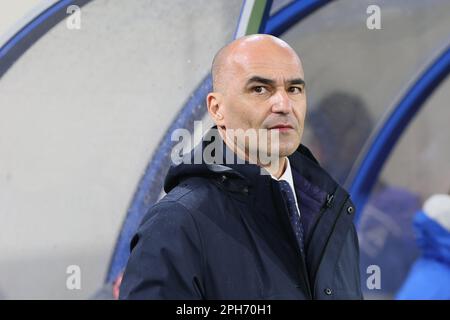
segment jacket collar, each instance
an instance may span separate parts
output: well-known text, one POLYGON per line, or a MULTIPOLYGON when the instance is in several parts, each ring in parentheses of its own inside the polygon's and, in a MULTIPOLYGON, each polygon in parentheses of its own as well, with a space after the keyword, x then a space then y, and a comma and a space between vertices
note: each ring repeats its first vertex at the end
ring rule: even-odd
MULTIPOLYGON (((171 167, 165 181, 164 188, 167 193, 181 181, 181 180, 190 176, 202 176, 230 178, 243 187, 253 187, 262 184, 269 184, 271 177, 269 174, 261 174, 263 169, 259 166, 239 158, 224 142, 221 137, 217 134, 217 128, 215 125, 204 135, 202 141, 187 156, 191 160, 171 167), (209 147, 211 143, 221 147, 215 148, 223 154, 217 156, 213 154, 214 158, 222 161, 204 161, 203 156, 205 149, 209 147), (196 158, 203 161, 199 164, 194 164, 196 158), (214 140, 219 138, 219 142, 214 140)), ((337 184, 329 175, 326 171, 321 168, 318 162, 308 148, 301 144, 295 152, 288 157, 295 181, 295 176, 300 176, 305 179, 314 186, 327 193, 332 193, 336 189, 337 184)))

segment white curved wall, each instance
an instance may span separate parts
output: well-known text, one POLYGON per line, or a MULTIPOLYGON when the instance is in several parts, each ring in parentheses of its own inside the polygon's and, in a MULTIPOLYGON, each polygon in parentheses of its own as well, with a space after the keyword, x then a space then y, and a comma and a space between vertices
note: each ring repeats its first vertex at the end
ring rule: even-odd
POLYGON ((0 3, 0 46, 1 46, 30 21, 46 8, 57 2, 57 0, 22 0, 18 1, 12 0, 2 0, 0 3))
POLYGON ((0 234, 0 294, 7 298, 88 298, 102 284, 115 240, 138 182, 162 135, 194 88, 207 73, 213 55, 232 35, 239 16, 241 1, 191 1, 188 7, 184 1, 149 1, 143 0, 121 1, 96 0, 82 8, 81 30, 68 30, 64 20, 54 28, 25 53, 0 80, 0 219, 2 226, 0 234), (81 266, 82 275, 82 290, 66 290, 66 267, 73 264, 81 266))

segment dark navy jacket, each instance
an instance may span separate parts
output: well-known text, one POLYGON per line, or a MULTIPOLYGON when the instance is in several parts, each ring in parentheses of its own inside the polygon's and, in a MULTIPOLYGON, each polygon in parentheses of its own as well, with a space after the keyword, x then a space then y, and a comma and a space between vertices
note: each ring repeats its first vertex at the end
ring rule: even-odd
MULTIPOLYGON (((302 145, 289 157, 300 211, 305 229, 305 257, 301 255, 290 224, 287 211, 277 182, 268 175, 261 175, 259 166, 249 164, 182 164, 171 167, 165 181, 165 190, 168 194, 152 207, 145 216, 131 244, 131 255, 125 271, 120 290, 120 299, 362 299, 359 269, 359 250, 357 236, 352 220, 355 210, 347 192, 336 183, 320 166, 307 148, 302 145)), ((204 140, 194 152, 204 149, 209 143, 204 140)))

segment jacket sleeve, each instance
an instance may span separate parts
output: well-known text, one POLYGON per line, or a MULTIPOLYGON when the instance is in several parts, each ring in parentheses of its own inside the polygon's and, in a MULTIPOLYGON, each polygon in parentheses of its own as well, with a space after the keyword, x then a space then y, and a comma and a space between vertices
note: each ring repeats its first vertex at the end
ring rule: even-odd
POLYGON ((120 288, 120 299, 203 299, 202 272, 203 261, 200 236, 194 219, 188 209, 176 202, 169 202, 165 201, 157 204, 148 212, 131 243, 131 252, 120 288))

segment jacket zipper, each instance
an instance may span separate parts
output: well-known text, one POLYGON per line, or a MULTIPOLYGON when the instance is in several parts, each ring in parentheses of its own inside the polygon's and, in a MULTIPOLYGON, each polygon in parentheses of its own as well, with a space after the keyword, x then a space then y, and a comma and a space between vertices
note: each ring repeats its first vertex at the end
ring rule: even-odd
POLYGON ((318 215, 314 222, 314 224, 309 234, 308 238, 306 251, 309 249, 310 245, 310 241, 314 233, 319 221, 320 221, 325 211, 333 206, 334 198, 334 193, 330 194, 327 194, 326 199, 326 200, 323 205, 322 205, 318 215))
POLYGON ((310 300, 314 299, 313 298, 311 287, 311 286, 308 273, 308 269, 306 265, 306 256, 307 255, 303 254, 301 260, 301 262, 303 266, 303 270, 307 271, 306 272, 306 274, 303 274, 303 278, 305 279, 306 287, 309 301, 310 300))

